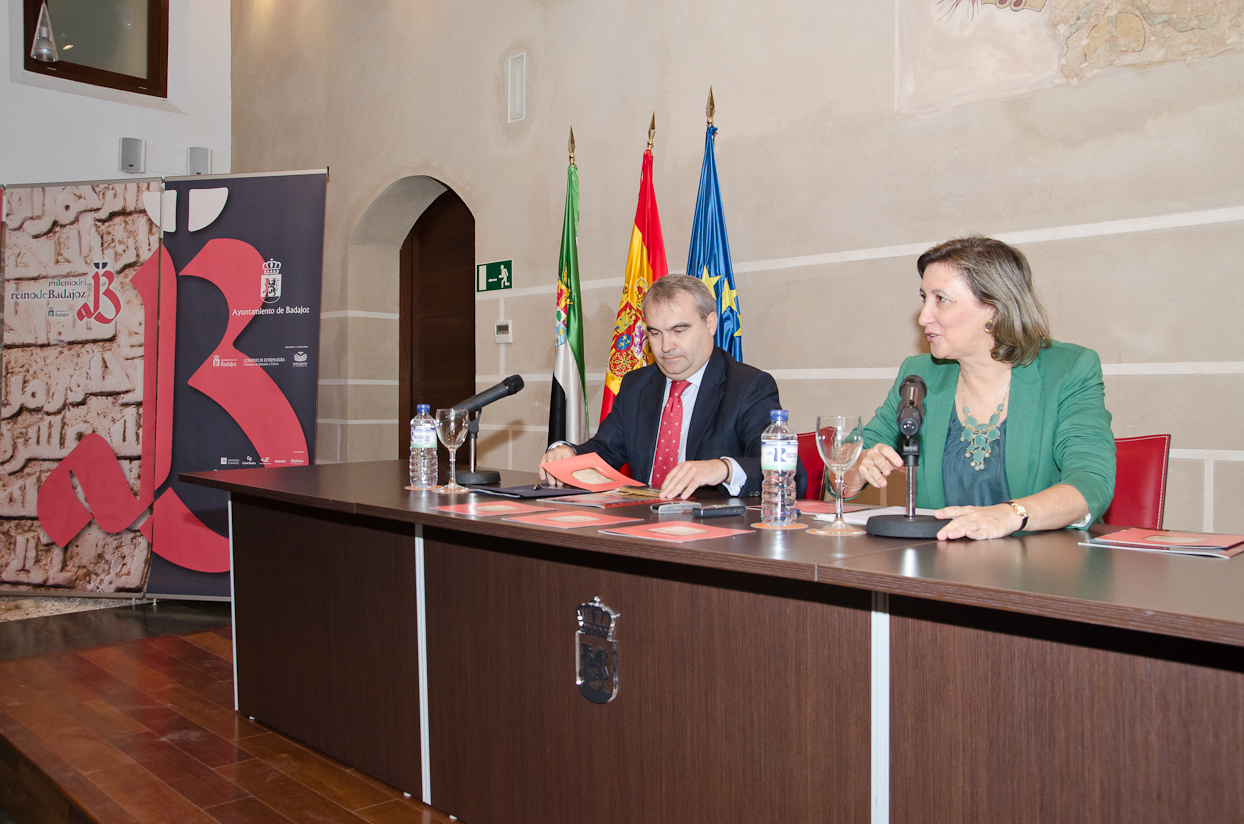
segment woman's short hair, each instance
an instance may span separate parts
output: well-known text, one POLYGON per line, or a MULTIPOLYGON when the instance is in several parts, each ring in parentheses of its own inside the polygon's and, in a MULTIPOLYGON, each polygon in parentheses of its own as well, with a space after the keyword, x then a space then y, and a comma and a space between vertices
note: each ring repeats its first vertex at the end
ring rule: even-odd
POLYGON ((1032 289, 1031 271, 1027 260, 1022 252, 998 240, 976 235, 947 241, 931 248, 918 257, 917 267, 921 277, 929 265, 940 262, 956 269, 977 300, 995 310, 991 332, 995 342, 991 352, 993 359, 1019 365, 1031 363, 1040 351, 1052 344, 1045 309, 1032 289))
POLYGON ((655 280, 643 299, 643 308, 645 312, 650 305, 667 305, 676 301, 683 295, 691 296, 698 314, 704 320, 718 311, 716 301, 706 285, 701 280, 687 275, 669 274, 655 280))

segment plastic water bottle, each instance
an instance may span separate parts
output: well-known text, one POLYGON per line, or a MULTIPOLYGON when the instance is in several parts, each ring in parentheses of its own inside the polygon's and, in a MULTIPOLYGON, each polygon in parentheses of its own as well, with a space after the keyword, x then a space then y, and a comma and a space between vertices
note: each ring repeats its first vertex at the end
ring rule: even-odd
POLYGON ((411 420, 410 463, 409 467, 410 485, 413 489, 429 489, 435 487, 438 481, 438 466, 436 424, 430 413, 430 406, 426 404, 418 404, 416 417, 411 420))
POLYGON ((761 511, 761 522, 767 526, 788 526, 796 523, 796 485, 795 480, 798 458, 798 437, 787 429, 788 412, 784 410, 774 410, 770 412, 772 424, 762 433, 762 447, 761 466, 763 473, 761 511))

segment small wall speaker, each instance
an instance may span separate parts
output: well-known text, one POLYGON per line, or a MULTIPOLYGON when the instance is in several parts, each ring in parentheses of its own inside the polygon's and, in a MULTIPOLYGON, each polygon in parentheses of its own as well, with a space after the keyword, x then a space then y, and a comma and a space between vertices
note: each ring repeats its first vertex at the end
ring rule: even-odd
POLYGON ((142 174, 146 172, 146 141, 137 138, 121 137, 120 142, 119 170, 126 173, 135 174, 142 174))
POLYGON ((196 147, 192 146, 187 149, 187 156, 188 174, 194 175, 205 174, 211 174, 211 149, 204 147, 196 147))

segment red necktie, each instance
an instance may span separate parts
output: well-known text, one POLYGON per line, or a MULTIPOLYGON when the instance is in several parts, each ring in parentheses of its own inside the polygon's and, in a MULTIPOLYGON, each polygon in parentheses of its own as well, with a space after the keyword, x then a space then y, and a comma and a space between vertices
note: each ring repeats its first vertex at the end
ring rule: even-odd
POLYGON ((678 462, 683 414, 681 395, 689 384, 688 380, 674 380, 671 384, 669 396, 662 415, 650 484, 651 488, 660 488, 669 472, 678 462))

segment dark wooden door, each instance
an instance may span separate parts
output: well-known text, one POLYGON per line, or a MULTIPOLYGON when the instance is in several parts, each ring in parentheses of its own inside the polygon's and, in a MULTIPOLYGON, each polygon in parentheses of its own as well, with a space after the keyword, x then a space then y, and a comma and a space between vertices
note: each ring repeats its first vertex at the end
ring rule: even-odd
MULTIPOLYGON (((418 403, 428 403, 432 410, 450 406, 475 394, 474 219, 466 204, 452 191, 446 191, 421 214, 406 239, 400 253, 399 457, 409 457, 408 423, 418 403)), ((448 458, 442 449, 442 463, 448 458)))

